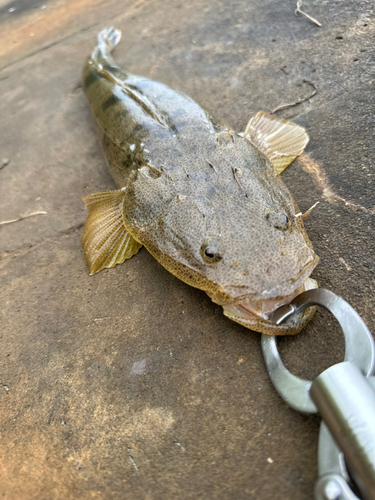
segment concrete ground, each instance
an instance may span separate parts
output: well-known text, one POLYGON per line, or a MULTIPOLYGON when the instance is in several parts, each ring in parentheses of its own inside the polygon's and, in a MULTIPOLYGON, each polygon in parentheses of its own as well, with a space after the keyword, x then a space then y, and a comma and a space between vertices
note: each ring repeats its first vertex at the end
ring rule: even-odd
MULTIPOLYGON (((0 0, 0 223, 38 210, 48 213, 0 226, 0 433, 0 497, 7 500, 96 499, 311 499, 317 472, 318 416, 302 416, 287 407, 272 388, 262 360, 259 335, 229 321, 204 293, 187 286, 165 271, 144 249, 124 265, 89 276, 81 246, 82 229, 87 213, 80 196, 114 187, 102 156, 94 121, 79 84, 81 69, 100 29, 114 24, 123 31, 123 39, 115 55, 120 64, 134 73, 157 79, 189 95, 239 132, 254 113, 301 99, 312 91, 305 79, 317 85, 317 95, 304 103, 278 113, 307 127, 311 140, 306 153, 282 175, 303 211, 320 200, 305 226, 321 261, 313 276, 324 286, 347 299, 375 332, 374 233, 375 218, 374 169, 374 6, 365 0, 325 1, 305 0, 303 9, 322 23, 320 28, 304 17, 294 15, 295 0, 176 1, 168 0, 0 0)), ((335 321, 321 310, 299 336, 279 341, 284 362, 298 375, 311 378, 343 356, 343 340, 335 321)))

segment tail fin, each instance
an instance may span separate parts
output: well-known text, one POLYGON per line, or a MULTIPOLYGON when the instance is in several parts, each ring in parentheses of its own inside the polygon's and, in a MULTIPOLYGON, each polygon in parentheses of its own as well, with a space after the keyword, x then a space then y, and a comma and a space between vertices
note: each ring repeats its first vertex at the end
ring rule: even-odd
POLYGON ((114 63, 110 54, 120 41, 121 37, 121 31, 113 27, 104 29, 98 34, 97 39, 97 44, 93 51, 91 55, 91 59, 96 63, 102 64, 105 63, 114 63))

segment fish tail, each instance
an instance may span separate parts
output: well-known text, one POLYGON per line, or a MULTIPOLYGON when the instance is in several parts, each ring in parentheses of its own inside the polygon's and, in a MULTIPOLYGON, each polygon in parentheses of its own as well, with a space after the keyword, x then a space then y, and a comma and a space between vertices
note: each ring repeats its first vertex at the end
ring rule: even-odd
POLYGON ((121 30, 111 27, 102 30, 98 35, 97 39, 97 43, 91 55, 91 60, 95 63, 100 65, 109 64, 115 64, 110 54, 119 42, 121 38, 121 30))
POLYGON ((92 84, 99 81, 103 78, 115 84, 113 75, 121 73, 126 76, 125 71, 123 73, 112 57, 111 53, 121 39, 121 31, 113 27, 102 30, 97 37, 97 43, 90 56, 89 56, 83 69, 83 86, 85 93, 90 89, 92 84))

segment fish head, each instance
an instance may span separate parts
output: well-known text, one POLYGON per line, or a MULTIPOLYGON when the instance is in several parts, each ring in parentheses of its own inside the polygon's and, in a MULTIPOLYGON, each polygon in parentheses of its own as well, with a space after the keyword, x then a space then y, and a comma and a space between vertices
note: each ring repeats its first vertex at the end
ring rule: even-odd
POLYGON ((271 313, 278 308, 288 303, 298 294, 317 286, 310 276, 318 261, 305 232, 301 217, 296 217, 292 210, 286 210, 286 206, 278 206, 275 202, 270 210, 261 212, 252 209, 240 210, 238 203, 229 206, 226 216, 221 218, 220 231, 208 233, 205 222, 200 226, 195 218, 195 224, 190 224, 185 220, 185 234, 194 235, 179 241, 179 252, 177 252, 173 274, 192 285, 205 290, 214 302, 222 306, 226 316, 248 328, 259 332, 279 335, 298 333, 312 317, 313 308, 291 318, 287 324, 275 325, 268 320, 271 313))
MULTIPOLYGON (((301 292, 317 286, 309 277, 319 260, 315 253, 305 231, 302 218, 297 215, 298 208, 287 188, 265 157, 256 158, 255 167, 243 170, 240 182, 233 182, 233 171, 226 177, 222 175, 219 183, 214 181, 190 183, 194 188, 179 189, 178 181, 174 183, 173 190, 167 188, 169 181, 162 176, 152 182, 152 191, 145 188, 148 172, 134 184, 137 209, 144 213, 143 205, 152 216, 144 217, 145 222, 132 227, 130 231, 166 269, 183 281, 206 292, 214 302, 222 306, 226 316, 252 330, 277 335, 298 333, 312 317, 313 312, 311 308, 299 315, 295 315, 286 325, 276 325, 268 321, 269 315, 277 308, 288 303, 301 292)), ((127 226, 138 217, 127 211, 127 226)))
POLYGON ((286 206, 274 204, 270 209, 261 212, 250 209, 241 213, 233 211, 233 216, 228 218, 223 226, 219 238, 215 237, 204 240, 201 249, 202 258, 208 263, 212 263, 206 275, 218 286, 207 291, 212 300, 223 307, 224 315, 250 329, 263 333, 275 335, 296 334, 305 326, 315 311, 314 307, 292 317, 286 324, 276 325, 269 321, 270 314, 280 307, 291 302, 295 296, 309 289, 316 288, 317 284, 310 276, 319 259, 313 250, 305 232, 302 219, 286 206))

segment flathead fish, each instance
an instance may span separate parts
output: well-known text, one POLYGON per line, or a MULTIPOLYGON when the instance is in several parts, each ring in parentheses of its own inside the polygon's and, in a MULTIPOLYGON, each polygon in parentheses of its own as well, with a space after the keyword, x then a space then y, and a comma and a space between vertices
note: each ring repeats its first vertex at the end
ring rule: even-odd
POLYGON ((305 130, 296 124, 259 112, 250 120, 243 134, 238 134, 213 118, 190 98, 160 83, 131 74, 119 68, 110 55, 120 39, 120 31, 110 27, 99 34, 97 44, 85 65, 83 73, 84 90, 103 135, 103 147, 109 168, 119 190, 99 192, 82 198, 90 211, 83 232, 83 249, 91 274, 122 263, 136 254, 142 245, 172 274, 183 281, 206 292, 214 302, 221 305, 226 316, 252 330, 273 335, 295 334, 299 332, 312 317, 313 310, 309 309, 289 322, 278 326, 267 320, 271 312, 303 291, 318 286, 309 276, 319 261, 304 229, 298 207, 279 175, 303 150, 309 140, 305 130))

